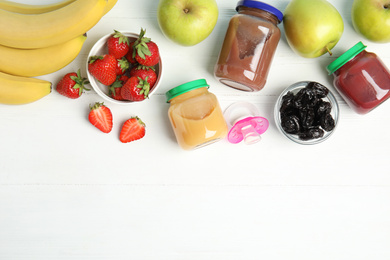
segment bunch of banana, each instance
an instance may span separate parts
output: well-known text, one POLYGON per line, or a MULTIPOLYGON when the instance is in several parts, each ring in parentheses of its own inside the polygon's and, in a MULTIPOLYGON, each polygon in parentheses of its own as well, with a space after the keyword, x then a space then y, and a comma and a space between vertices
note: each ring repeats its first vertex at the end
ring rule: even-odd
POLYGON ((45 96, 51 92, 51 82, 30 77, 45 75, 59 70, 73 61, 80 52, 86 38, 86 33, 115 5, 118 0, 64 0, 58 3, 45 5, 28 5, 5 0, 0 0, 0 103, 7 104, 23 104, 33 102, 45 96))

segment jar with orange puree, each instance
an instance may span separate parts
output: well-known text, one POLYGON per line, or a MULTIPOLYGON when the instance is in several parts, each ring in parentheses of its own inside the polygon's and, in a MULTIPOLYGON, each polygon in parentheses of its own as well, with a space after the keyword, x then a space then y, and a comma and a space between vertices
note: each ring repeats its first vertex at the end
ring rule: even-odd
POLYGON ((167 103, 170 103, 170 107, 168 111, 168 115, 178 143, 184 150, 189 150, 201 147, 213 143, 226 137, 228 130, 223 114, 216 96, 208 91, 209 86, 205 79, 199 79, 178 86, 166 92, 167 103))

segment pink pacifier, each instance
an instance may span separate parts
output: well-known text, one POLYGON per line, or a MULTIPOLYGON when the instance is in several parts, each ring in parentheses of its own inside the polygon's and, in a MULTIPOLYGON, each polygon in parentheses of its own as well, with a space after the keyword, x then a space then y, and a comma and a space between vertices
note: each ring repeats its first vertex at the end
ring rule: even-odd
POLYGON ((263 117, 259 116, 259 111, 256 106, 250 103, 246 102, 238 102, 231 105, 225 110, 224 115, 225 119, 230 130, 227 137, 228 141, 235 144, 240 143, 243 139, 245 144, 252 144, 256 143, 261 140, 261 135, 269 128, 269 123, 267 119, 263 117))

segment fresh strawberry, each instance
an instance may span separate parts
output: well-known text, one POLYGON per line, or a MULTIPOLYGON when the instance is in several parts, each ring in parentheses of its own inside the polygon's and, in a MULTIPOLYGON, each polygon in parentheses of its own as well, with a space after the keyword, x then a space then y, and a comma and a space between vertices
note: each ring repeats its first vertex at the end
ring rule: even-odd
POLYGON ((91 57, 88 65, 88 69, 91 74, 92 75, 99 81, 103 84, 107 86, 111 85, 116 79, 116 75, 117 61, 114 56, 106 54, 107 55, 99 56, 93 56, 91 57))
POLYGON ((118 100, 120 101, 124 100, 121 94, 121 90, 123 85, 128 79, 129 77, 125 75, 121 75, 109 88, 109 96, 116 100, 118 100))
POLYGON ((145 66, 152 66, 156 65, 159 61, 160 57, 158 46, 149 38, 144 37, 146 31, 142 29, 139 37, 134 44, 133 51, 133 56, 138 63, 145 66))
POLYGON ((112 129, 113 125, 113 119, 112 115, 111 110, 102 103, 96 102, 92 107, 90 104, 90 110, 88 118, 91 124, 98 128, 100 130, 105 133, 109 133, 112 129))
POLYGON ((79 98, 82 94, 85 89, 87 91, 91 89, 89 89, 84 86, 86 84, 90 84, 89 83, 86 78, 81 77, 80 72, 78 69, 77 73, 74 72, 66 74, 58 83, 56 86, 56 90, 62 95, 67 97, 73 99, 79 98))
POLYGON ((121 93, 122 97, 126 100, 135 101, 141 101, 147 98, 149 93, 150 87, 149 83, 145 80, 142 79, 138 77, 130 77, 122 87, 121 93))
POLYGON ((119 77, 119 80, 123 82, 123 85, 129 78, 129 77, 125 75, 123 75, 119 77))
POLYGON ((154 67, 136 66, 131 69, 129 74, 130 74, 131 77, 136 76, 134 77, 139 77, 144 80, 148 80, 147 81, 152 89, 157 79, 157 77, 154 67))
POLYGON ((141 139, 145 136, 145 125, 141 120, 139 117, 132 117, 125 122, 122 127, 119 138, 122 143, 126 143, 141 139))
POLYGON ((135 64, 138 62, 134 59, 136 58, 133 58, 133 53, 135 57, 134 48, 133 49, 134 45, 135 42, 130 42, 129 46, 130 48, 129 52, 125 55, 126 58, 130 64, 135 64))
POLYGON ((121 94, 122 85, 123 85, 122 81, 118 80, 117 80, 110 86, 109 87, 109 96, 114 99, 120 101, 124 100, 121 94))
POLYGON ((128 61, 124 56, 123 58, 119 59, 117 59, 116 75, 123 75, 130 67, 130 65, 128 61))
POLYGON ((108 54, 113 55, 116 59, 120 59, 126 55, 129 51, 129 38, 121 33, 121 32, 114 30, 114 33, 108 38, 107 43, 108 50, 108 54))

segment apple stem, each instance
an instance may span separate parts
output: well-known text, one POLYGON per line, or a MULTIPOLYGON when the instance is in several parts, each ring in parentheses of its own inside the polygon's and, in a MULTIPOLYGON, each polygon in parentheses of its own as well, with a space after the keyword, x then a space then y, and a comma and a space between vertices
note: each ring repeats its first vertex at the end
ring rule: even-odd
POLYGON ((385 4, 384 7, 386 9, 390 9, 390 4, 385 4))
POLYGON ((185 11, 183 12, 187 14, 189 11, 188 7, 187 9, 186 7, 183 11, 185 11))
POLYGON ((331 57, 333 53, 331 51, 328 47, 327 45, 326 47, 325 47, 327 52, 328 52, 331 57))

